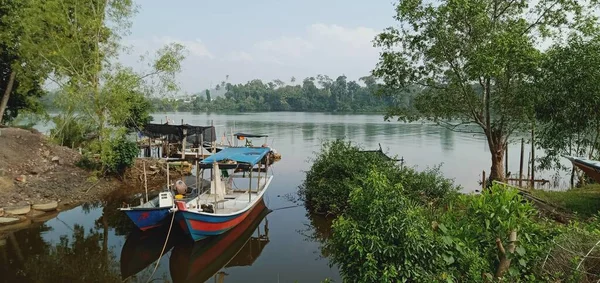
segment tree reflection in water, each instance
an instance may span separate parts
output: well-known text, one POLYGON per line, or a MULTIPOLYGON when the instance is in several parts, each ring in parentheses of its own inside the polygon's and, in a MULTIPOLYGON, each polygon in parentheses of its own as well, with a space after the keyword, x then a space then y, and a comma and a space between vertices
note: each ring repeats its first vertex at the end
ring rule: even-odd
POLYGON ((83 227, 76 224, 73 228, 73 233, 70 237, 62 236, 59 243, 55 246, 49 248, 47 252, 43 253, 28 260, 23 268, 27 274, 28 278, 35 282, 114 282, 119 281, 118 270, 116 267, 114 255, 108 250, 104 234, 97 231, 91 230, 86 234, 83 227), (103 245, 99 245, 102 240, 103 245))
POLYGON ((306 216, 309 219, 310 223, 304 223, 304 228, 297 231, 304 236, 306 241, 314 242, 319 244, 319 249, 320 253, 319 258, 327 258, 329 254, 327 251, 325 244, 326 241, 330 236, 332 232, 331 228, 332 222, 334 218, 307 212, 306 216))

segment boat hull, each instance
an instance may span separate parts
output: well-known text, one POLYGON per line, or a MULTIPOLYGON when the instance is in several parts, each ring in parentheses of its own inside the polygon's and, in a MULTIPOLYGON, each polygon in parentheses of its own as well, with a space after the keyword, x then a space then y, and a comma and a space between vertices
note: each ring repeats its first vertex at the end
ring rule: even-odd
POLYGON ((600 163, 599 161, 589 160, 584 158, 570 157, 571 156, 567 157, 573 164, 584 172, 590 177, 594 179, 595 181, 600 182, 600 163))
POLYGON ((251 262, 248 262, 244 265, 250 265, 260 254, 266 243, 258 249, 244 252, 244 249, 252 239, 252 235, 270 211, 265 206, 264 201, 260 201, 259 203, 246 218, 244 222, 225 233, 216 237, 212 237, 201 241, 191 243, 187 242, 180 245, 175 246, 170 256, 169 265, 172 280, 176 283, 181 282, 205 282, 225 267, 242 266, 234 259, 239 256, 247 260, 251 258, 251 262))
MULTIPOLYGON (((235 227, 246 219, 256 207, 258 203, 262 202, 262 195, 250 208, 233 215, 224 215, 192 212, 181 209, 177 211, 175 217, 184 233, 190 236, 195 242, 211 236, 216 236, 224 233, 235 227)), ((181 205, 178 202, 178 207, 181 205)))
POLYGON ((164 207, 160 208, 135 208, 124 210, 122 210, 140 230, 144 231, 163 225, 164 221, 171 213, 171 207, 164 207))

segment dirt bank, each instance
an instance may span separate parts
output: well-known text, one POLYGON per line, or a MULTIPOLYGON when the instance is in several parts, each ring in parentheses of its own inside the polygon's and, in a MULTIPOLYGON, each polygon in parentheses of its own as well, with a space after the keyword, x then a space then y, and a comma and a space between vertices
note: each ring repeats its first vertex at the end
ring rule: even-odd
MULTIPOLYGON (((94 178, 92 173, 76 166, 77 161, 82 157, 78 151, 51 143, 46 136, 34 130, 27 130, 15 128, 0 128, 0 208, 15 207, 50 203, 56 200, 59 204, 57 209, 72 207, 81 203, 102 199, 109 194, 119 193, 128 194, 143 191, 143 170, 142 161, 136 159, 136 165, 126 173, 122 180, 115 178, 94 178)), ((148 175, 148 185, 150 190, 157 189, 163 186, 166 182, 164 173, 159 163, 155 161, 145 161, 148 175)), ((173 178, 177 177, 174 173, 173 178)))

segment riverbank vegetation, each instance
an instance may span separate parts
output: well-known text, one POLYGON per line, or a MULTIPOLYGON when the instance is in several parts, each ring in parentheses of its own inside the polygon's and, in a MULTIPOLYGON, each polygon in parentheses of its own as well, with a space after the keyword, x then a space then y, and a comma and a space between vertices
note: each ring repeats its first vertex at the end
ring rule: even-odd
POLYGON ((600 210, 600 184, 590 184, 579 188, 574 188, 564 191, 556 191, 534 190, 531 191, 533 195, 569 212, 574 213, 583 218, 592 217, 596 216, 600 210))
POLYGON ((131 165, 136 151, 136 145, 125 138, 126 134, 151 120, 149 113, 152 108, 147 96, 178 91, 175 75, 181 68, 180 64, 184 57, 184 47, 179 44, 169 44, 158 50, 153 59, 149 61, 147 70, 135 71, 118 63, 118 57, 125 49, 121 42, 121 36, 127 33, 131 24, 130 20, 137 8, 130 0, 106 1, 78 1, 50 0, 46 1, 10 1, 2 5, 0 43, 2 47, 2 88, 4 92, 0 106, 0 118, 13 119, 21 111, 39 112, 41 86, 49 81, 54 87, 52 107, 61 114, 51 118, 55 125, 51 132, 51 138, 61 145, 83 149, 88 159, 99 161, 100 174, 113 173, 122 174, 124 167, 131 165))
POLYGON ((583 282, 600 279, 596 258, 600 253, 593 248, 600 237, 599 221, 595 218, 587 222, 574 222, 567 225, 559 224, 544 218, 534 205, 522 197, 517 190, 497 184, 479 194, 460 194, 452 181, 444 178, 435 169, 421 172, 394 164, 375 153, 362 151, 356 146, 341 140, 324 143, 299 192, 310 212, 334 214, 332 231, 324 241, 325 254, 339 267, 345 282, 394 282, 398 281, 439 282, 538 282, 542 281, 583 282))
POLYGON ((391 108, 387 115, 407 122, 422 119, 433 120, 452 130, 472 132, 462 125, 477 125, 480 129, 474 133, 486 136, 491 159, 490 180, 504 180, 504 152, 510 137, 520 132, 535 129, 542 131, 540 146, 547 146, 550 151, 563 151, 568 148, 576 149, 581 140, 574 137, 592 135, 591 146, 598 148, 597 139, 598 128, 595 117, 586 122, 590 109, 597 109, 598 88, 591 82, 598 73, 597 54, 593 52, 600 30, 597 16, 592 13, 600 5, 594 1, 555 1, 551 0, 507 2, 492 0, 476 1, 442 1, 433 2, 402 1, 395 5, 395 19, 399 25, 388 28, 375 38, 375 44, 383 50, 373 74, 384 82, 385 94, 394 95, 416 85, 421 87, 412 104, 391 108), (540 46, 543 41, 551 44, 550 51, 545 52, 540 46), (566 129, 572 122, 579 127, 566 129))
POLYGON ((258 79, 242 84, 223 83, 224 95, 212 99, 209 89, 204 93, 198 93, 186 101, 165 98, 152 100, 158 111, 231 111, 242 112, 265 111, 312 111, 335 112, 381 112, 396 102, 390 97, 385 97, 378 95, 381 85, 371 76, 362 77, 358 81, 348 81, 347 77, 343 75, 339 76, 334 80, 326 75, 317 75, 319 76, 305 78, 299 85, 294 81, 288 85, 279 79, 268 83, 258 79))

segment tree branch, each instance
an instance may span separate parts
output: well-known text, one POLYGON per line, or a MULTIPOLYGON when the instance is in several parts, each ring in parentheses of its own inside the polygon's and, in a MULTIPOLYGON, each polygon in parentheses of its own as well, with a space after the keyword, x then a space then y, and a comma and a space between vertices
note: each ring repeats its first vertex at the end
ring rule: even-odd
POLYGON ((498 13, 494 15, 494 21, 496 20, 505 13, 508 9, 509 8, 517 1, 515 0, 511 0, 506 6, 501 9, 498 13))
POLYGON ((461 122, 457 124, 453 124, 449 122, 441 121, 437 121, 436 123, 440 126, 449 130, 456 132, 464 133, 477 134, 481 134, 481 132, 474 131, 470 130, 465 130, 455 129, 461 126, 469 125, 473 125, 475 123, 471 121, 467 122, 461 122))
POLYGON ((446 59, 452 70, 456 75, 457 76, 465 99, 469 105, 471 109, 471 113, 476 123, 486 130, 477 112, 475 107, 471 104, 468 93, 466 90, 463 79, 458 69, 454 63, 453 64, 453 59, 447 58, 446 59))
POLYGON ((560 0, 557 0, 549 7, 543 11, 541 15, 537 18, 535 22, 534 22, 525 29, 522 33, 522 35, 527 33, 528 32, 533 28, 541 23, 542 20, 545 16, 554 6, 560 2, 560 0))

